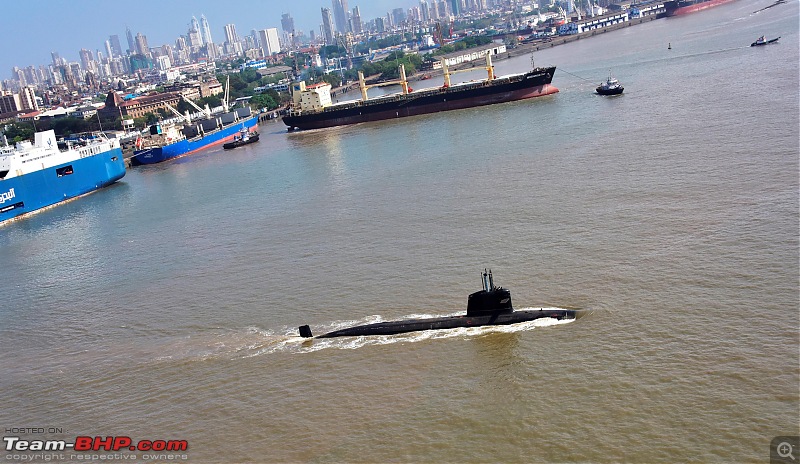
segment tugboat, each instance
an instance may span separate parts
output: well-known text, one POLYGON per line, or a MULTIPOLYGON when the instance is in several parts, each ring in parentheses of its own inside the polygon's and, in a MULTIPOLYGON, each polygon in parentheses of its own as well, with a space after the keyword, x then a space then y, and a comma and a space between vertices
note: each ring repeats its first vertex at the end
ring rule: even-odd
POLYGON ((239 136, 234 136, 234 140, 223 145, 223 149, 233 149, 245 145, 257 142, 259 141, 259 136, 258 132, 251 133, 248 128, 242 127, 239 132, 239 136))
POLYGON ((609 76, 607 80, 599 85, 596 89, 596 92, 601 95, 618 95, 623 93, 624 88, 617 79, 613 77, 609 74, 609 76))
MULTIPOLYGON (((491 270, 482 272, 483 284, 483 289, 469 295, 466 315, 383 322, 357 326, 334 331, 316 336, 316 338, 324 338, 352 336, 389 335, 418 331, 472 327, 492 325, 506 325, 529 321, 542 318, 551 318, 559 320, 570 319, 575 319, 578 311, 571 309, 545 309, 520 311, 514 312, 512 305, 510 291, 494 285, 491 270)), ((306 338, 314 337, 309 325, 299 327, 300 336, 306 338)))
POLYGON ((751 43, 751 47, 757 46, 761 46, 775 43, 781 38, 780 36, 776 38, 768 40, 766 40, 765 36, 762 35, 762 36, 758 38, 755 42, 751 43))

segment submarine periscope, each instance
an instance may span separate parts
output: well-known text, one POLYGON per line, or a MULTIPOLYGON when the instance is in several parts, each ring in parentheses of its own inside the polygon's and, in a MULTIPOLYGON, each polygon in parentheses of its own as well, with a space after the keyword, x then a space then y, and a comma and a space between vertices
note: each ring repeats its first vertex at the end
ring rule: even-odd
POLYGON ((466 314, 464 315, 382 322, 356 326, 326 333, 315 337, 312 333, 309 324, 299 327, 300 336, 304 338, 325 338, 351 336, 391 335, 419 331, 448 329, 466 327, 476 327, 494 325, 506 325, 530 321, 542 318, 553 318, 558 320, 573 319, 577 318, 577 310, 555 308, 515 311, 513 309, 510 291, 504 288, 495 286, 491 270, 484 269, 482 275, 483 289, 469 295, 466 314))

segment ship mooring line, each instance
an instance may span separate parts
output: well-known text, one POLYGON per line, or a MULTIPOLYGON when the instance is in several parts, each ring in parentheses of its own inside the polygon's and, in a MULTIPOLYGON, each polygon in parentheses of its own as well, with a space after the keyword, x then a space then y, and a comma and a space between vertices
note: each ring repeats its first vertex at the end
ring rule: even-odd
POLYGON ((557 71, 561 71, 570 75, 578 78, 589 82, 594 82, 589 79, 584 78, 575 74, 571 73, 567 71, 562 68, 557 68, 557 71))

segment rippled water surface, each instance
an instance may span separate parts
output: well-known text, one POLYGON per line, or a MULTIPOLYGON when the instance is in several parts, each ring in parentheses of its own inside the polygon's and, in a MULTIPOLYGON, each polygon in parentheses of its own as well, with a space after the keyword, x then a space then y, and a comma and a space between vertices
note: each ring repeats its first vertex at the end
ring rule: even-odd
MULTIPOLYGON (((262 142, 229 152, 216 149, 161 165, 133 169, 115 186, 0 229, 0 385, 6 399, 0 418, 3 427, 58 427, 64 431, 47 437, 126 435, 136 439, 186 439, 193 462, 766 462, 772 437, 800 434, 798 195, 798 1, 751 14, 771 1, 735 2, 696 14, 655 21, 536 53, 536 63, 560 66, 553 83, 562 91, 549 97, 488 107, 317 131, 287 133, 280 122, 262 124, 262 142), (515 308, 579 307, 588 314, 568 323, 545 320, 515 326, 428 332, 385 337, 302 340, 295 328, 308 323, 317 334, 354 324, 462 312, 485 267, 494 269, 495 282, 512 290, 515 308), (610 70, 625 86, 624 96, 605 99, 592 92, 610 70), (763 34, 783 37, 775 46, 749 48, 748 44, 763 34)), ((528 56, 496 62, 497 73, 520 72, 531 64, 528 56)))

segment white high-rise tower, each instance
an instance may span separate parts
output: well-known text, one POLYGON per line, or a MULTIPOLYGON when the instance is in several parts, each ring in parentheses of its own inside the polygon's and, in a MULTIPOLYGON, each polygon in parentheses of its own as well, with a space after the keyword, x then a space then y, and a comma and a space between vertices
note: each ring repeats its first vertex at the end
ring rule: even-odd
POLYGON ((191 26, 189 32, 190 38, 193 36, 196 37, 192 40, 190 40, 192 46, 199 47, 203 45, 203 39, 200 26, 195 16, 192 16, 191 22, 191 26))
POLYGON ((213 40, 211 34, 209 24, 205 16, 201 14, 200 25, 200 29, 202 33, 202 38, 205 44, 213 44, 213 40))

